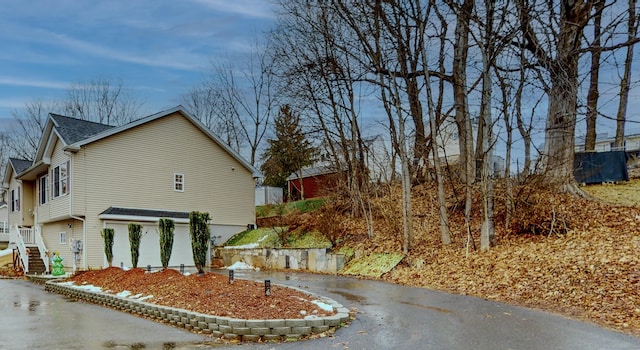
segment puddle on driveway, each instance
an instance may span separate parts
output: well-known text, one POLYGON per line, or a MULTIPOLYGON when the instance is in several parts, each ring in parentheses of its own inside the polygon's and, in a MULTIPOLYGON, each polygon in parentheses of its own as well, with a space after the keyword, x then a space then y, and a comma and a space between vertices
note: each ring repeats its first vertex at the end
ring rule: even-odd
POLYGON ((354 302, 358 302, 363 303, 366 299, 365 297, 341 291, 335 290, 327 290, 328 292, 337 294, 342 296, 349 301, 354 302))
POLYGON ((412 306, 418 307, 429 310, 437 311, 443 313, 452 313, 452 311, 448 309, 437 307, 425 305, 414 303, 402 301, 399 302, 399 303, 412 306))

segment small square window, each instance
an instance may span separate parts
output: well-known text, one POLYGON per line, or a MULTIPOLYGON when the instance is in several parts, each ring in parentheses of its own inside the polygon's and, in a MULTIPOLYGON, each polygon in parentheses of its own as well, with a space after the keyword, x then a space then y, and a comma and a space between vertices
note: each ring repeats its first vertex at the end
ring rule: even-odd
POLYGON ((175 173, 174 176, 174 191, 180 192, 184 192, 184 174, 179 173, 175 173))
POLYGON ((59 235, 59 243, 62 244, 66 244, 67 242, 66 232, 60 232, 59 235))

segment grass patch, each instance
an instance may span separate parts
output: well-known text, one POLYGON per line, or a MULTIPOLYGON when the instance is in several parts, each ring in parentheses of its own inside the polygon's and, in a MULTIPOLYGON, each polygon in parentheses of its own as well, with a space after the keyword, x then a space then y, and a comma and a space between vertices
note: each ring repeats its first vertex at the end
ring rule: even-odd
POLYGON ((345 258, 345 263, 348 263, 355 255, 355 250, 351 247, 347 246, 343 246, 339 248, 336 253, 341 254, 343 254, 345 258))
POLYGON ((388 272, 396 266, 404 257, 404 255, 399 253, 376 253, 371 255, 356 258, 349 262, 340 272, 341 274, 369 277, 380 278, 383 274, 388 272))
POLYGON ((249 244, 256 243, 258 247, 281 247, 280 241, 276 232, 273 228, 257 228, 259 229, 250 230, 241 232, 233 236, 225 245, 228 246, 240 246, 249 244))
POLYGON ((273 204, 258 206, 256 206, 256 214, 258 218, 263 218, 275 216, 280 215, 285 215, 294 211, 297 211, 302 213, 311 212, 316 210, 321 207, 324 203, 324 199, 320 198, 312 198, 314 199, 303 200, 294 202, 290 202, 279 204, 273 204))
POLYGON ((307 232, 293 238, 289 243, 288 241, 288 246, 292 248, 330 248, 332 245, 330 241, 320 232, 307 232))

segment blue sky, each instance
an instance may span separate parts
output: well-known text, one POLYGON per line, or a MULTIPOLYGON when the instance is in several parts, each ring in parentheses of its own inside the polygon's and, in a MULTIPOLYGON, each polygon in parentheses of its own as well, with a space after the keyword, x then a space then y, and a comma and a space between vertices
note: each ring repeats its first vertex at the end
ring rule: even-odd
POLYGON ((67 0, 3 0, 0 18, 0 131, 8 127, 13 120, 11 112, 24 107, 25 103, 38 99, 45 101, 63 97, 71 84, 102 78, 122 80, 124 86, 134 89, 136 95, 145 101, 141 114, 153 113, 179 104, 181 96, 206 76, 212 61, 241 56, 249 52, 256 40, 274 21, 274 12, 269 0, 126 0, 95 0, 89 1, 67 0))

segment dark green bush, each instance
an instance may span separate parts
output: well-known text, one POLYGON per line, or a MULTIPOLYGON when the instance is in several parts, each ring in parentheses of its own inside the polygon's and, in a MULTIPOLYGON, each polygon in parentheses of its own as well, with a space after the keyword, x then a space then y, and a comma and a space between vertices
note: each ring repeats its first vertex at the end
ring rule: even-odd
POLYGON ((128 228, 130 245, 131 259, 133 268, 137 268, 138 264, 139 256, 139 251, 142 232, 142 225, 135 223, 129 223, 128 228))
POLYGON ((172 252, 172 249, 174 237, 174 232, 175 224, 173 220, 169 219, 159 219, 160 244, 161 264, 164 269, 168 268, 168 266, 172 252))
POLYGON ((206 264, 206 259, 210 235, 210 231, 208 223, 210 219, 209 213, 202 213, 195 211, 189 213, 190 225, 190 232, 192 244, 192 249, 195 266, 200 274, 204 273, 204 268, 206 264))
POLYGON ((113 256, 114 230, 115 229, 108 228, 104 228, 101 234, 104 240, 105 245, 104 246, 104 250, 107 260, 109 266, 110 268, 112 266, 113 256))

